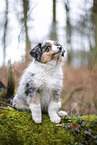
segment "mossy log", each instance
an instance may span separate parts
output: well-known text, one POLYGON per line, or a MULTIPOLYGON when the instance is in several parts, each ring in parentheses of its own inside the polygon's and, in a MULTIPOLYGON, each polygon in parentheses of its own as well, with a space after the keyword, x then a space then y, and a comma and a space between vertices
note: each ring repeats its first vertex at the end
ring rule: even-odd
POLYGON ((21 112, 14 109, 5 107, 6 108, 0 108, 0 145, 76 145, 74 144, 80 145, 84 144, 95 145, 97 142, 97 116, 92 116, 94 115, 88 116, 67 116, 63 118, 62 119, 60 124, 56 124, 50 121, 50 120, 48 116, 49 115, 43 114, 42 119, 43 120, 41 124, 35 124, 33 120, 32 121, 31 113, 21 112))

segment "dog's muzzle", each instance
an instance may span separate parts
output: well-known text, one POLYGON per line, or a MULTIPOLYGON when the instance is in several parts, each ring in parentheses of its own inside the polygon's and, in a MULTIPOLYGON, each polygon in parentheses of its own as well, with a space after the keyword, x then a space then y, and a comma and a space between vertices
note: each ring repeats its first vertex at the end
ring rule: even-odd
POLYGON ((55 55, 59 53, 62 53, 60 54, 64 57, 65 50, 61 50, 63 49, 61 48, 58 49, 60 50, 52 55, 55 55))

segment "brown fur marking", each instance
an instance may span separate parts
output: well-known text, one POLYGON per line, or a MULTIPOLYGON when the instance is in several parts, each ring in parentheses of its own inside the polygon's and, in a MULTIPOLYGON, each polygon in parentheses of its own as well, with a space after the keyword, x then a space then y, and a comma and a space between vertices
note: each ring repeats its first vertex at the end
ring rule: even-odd
POLYGON ((48 46, 52 46, 52 44, 48 42, 46 45, 48 46))
POLYGON ((56 52, 52 50, 48 52, 44 52, 42 55, 41 60, 42 63, 47 63, 51 61, 54 57, 53 54, 56 52))
MULTIPOLYGON (((44 52, 42 55, 41 60, 42 63, 47 63, 51 61, 55 56, 54 57, 55 51, 52 50, 48 52, 44 52)), ((57 59, 57 63, 58 65, 61 61, 62 63, 62 56, 59 56, 57 59)))

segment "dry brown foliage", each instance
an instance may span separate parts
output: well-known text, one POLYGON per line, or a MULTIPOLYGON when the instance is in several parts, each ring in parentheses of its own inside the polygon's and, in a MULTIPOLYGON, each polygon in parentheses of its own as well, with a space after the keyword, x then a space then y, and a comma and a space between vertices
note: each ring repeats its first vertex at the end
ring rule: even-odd
MULTIPOLYGON (((77 69, 74 69, 73 66, 69 65, 64 65, 63 69, 64 75, 64 86, 62 90, 61 97, 64 100, 66 97, 66 101, 64 104, 63 109, 69 113, 73 113, 85 115, 86 114, 96 114, 97 116, 97 67, 93 67, 92 70, 91 70, 86 67, 81 67, 77 69), (72 93, 73 91, 73 95, 72 93), (82 89, 79 89, 80 88, 82 89)), ((20 63, 13 66, 15 78, 15 85, 16 89, 17 89, 20 77, 22 75, 23 71, 27 66, 29 62, 27 60, 26 62, 20 63)), ((0 67, 0 81, 2 81, 3 82, 5 86, 7 86, 8 76, 7 68, 6 67, 2 67, 1 69, 0 67)))

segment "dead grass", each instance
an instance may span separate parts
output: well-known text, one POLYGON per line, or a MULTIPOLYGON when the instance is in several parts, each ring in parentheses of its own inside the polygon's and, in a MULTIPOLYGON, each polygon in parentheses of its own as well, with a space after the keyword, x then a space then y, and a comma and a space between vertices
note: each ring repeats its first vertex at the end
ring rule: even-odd
MULTIPOLYGON (((82 87, 84 88, 80 91, 76 92, 75 93, 71 99, 69 99, 69 100, 63 108, 70 113, 83 114, 81 115, 90 114, 94 114, 96 113, 97 115, 97 109, 95 105, 94 104, 94 97, 97 98, 97 67, 95 67, 91 70, 87 69, 89 68, 83 67, 79 68, 75 70, 72 66, 67 66, 69 65, 65 66, 63 70, 64 70, 64 85, 62 93, 62 98, 64 98, 71 90, 81 86, 82 87)), ((95 102, 96 103, 97 105, 97 102, 95 102)))

